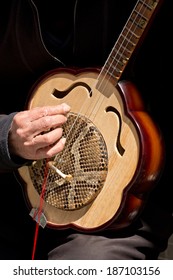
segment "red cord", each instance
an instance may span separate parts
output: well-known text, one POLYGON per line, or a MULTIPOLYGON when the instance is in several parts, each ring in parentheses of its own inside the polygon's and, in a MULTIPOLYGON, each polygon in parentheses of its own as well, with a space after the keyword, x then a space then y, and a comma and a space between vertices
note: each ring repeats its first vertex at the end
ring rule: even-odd
POLYGON ((34 219, 38 214, 38 219, 36 223, 35 233, 34 237, 34 241, 32 255, 32 260, 36 259, 35 258, 36 247, 37 245, 38 235, 40 220, 42 212, 43 206, 44 198, 46 187, 47 182, 48 168, 47 162, 46 160, 46 164, 44 172, 44 180, 42 186, 42 191, 40 197, 40 202, 38 212, 36 212, 33 218, 34 219))

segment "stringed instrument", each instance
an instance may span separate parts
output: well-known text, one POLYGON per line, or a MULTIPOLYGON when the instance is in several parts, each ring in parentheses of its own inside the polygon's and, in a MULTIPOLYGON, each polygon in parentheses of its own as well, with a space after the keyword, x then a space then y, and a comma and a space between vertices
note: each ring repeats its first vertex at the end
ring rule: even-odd
POLYGON ((63 136, 67 138, 64 150, 51 159, 44 159, 35 161, 30 165, 19 168, 18 172, 23 181, 28 204, 31 209, 30 214, 42 227, 46 226, 58 229, 69 228, 74 228, 81 231, 95 231, 113 225, 114 229, 118 229, 130 225, 141 212, 144 207, 149 194, 158 179, 162 166, 164 152, 161 133, 150 116, 145 110, 143 102, 137 89, 131 82, 119 80, 129 60, 157 10, 161 1, 157 0, 138 0, 132 12, 116 42, 105 64, 101 70, 95 69, 55 69, 44 75, 33 88, 28 104, 28 109, 40 106, 60 104, 64 102, 70 105, 71 109, 67 121, 63 126, 63 136), (45 186, 44 196, 40 199, 44 182, 45 186), (41 202, 42 206, 40 216, 38 215, 41 202))

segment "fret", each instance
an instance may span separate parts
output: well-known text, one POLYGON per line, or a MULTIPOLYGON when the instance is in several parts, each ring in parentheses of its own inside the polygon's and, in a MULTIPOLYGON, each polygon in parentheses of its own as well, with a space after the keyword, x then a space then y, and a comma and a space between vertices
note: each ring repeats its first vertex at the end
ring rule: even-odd
POLYGON ((137 41, 139 40, 136 40, 136 37, 135 39, 135 43, 133 40, 134 40, 131 36, 131 38, 129 38, 125 35, 122 33, 121 36, 122 37, 118 40, 121 42, 122 40, 123 44, 127 45, 128 44, 132 46, 132 47, 136 45, 136 41, 137 41))
POLYGON ((154 7, 150 6, 150 9, 144 5, 141 4, 139 0, 139 3, 137 4, 135 10, 133 11, 137 13, 142 17, 144 17, 148 20, 150 17, 154 9, 154 7))
POLYGON ((116 56, 111 55, 110 60, 109 58, 109 62, 106 67, 107 69, 111 67, 114 67, 116 69, 117 67, 117 72, 121 72, 122 67, 124 66, 127 61, 125 59, 124 60, 122 56, 121 60, 119 56, 119 58, 116 56))
POLYGON ((121 53, 125 53, 123 52, 127 53, 127 57, 129 57, 129 54, 130 56, 133 50, 134 50, 135 44, 128 43, 127 41, 123 40, 122 36, 121 36, 118 41, 116 45, 117 45, 116 47, 119 51, 121 53))
POLYGON ((144 15, 146 14, 141 12, 143 11, 138 12, 140 11, 136 10, 134 12, 134 17, 138 16, 139 17, 143 19, 145 21, 149 20, 148 19, 148 17, 144 15))
POLYGON ((150 0, 146 1, 142 0, 140 1, 138 1, 142 3, 142 5, 143 5, 150 10, 154 10, 152 9, 155 8, 157 6, 158 2, 159 1, 154 0, 150 0))
POLYGON ((122 73, 121 67, 120 69, 117 64, 116 66, 110 65, 109 69, 106 70, 109 71, 110 76, 113 72, 115 74, 113 75, 118 75, 122 73))
POLYGON ((131 55, 132 51, 132 50, 127 49, 124 45, 119 45, 119 41, 118 43, 117 41, 116 46, 112 51, 113 52, 115 52, 115 55, 118 55, 118 52, 121 56, 122 54, 126 57, 129 57, 131 55))
POLYGON ((134 36, 135 37, 134 40, 136 39, 137 41, 140 37, 141 36, 137 34, 135 29, 135 32, 128 28, 128 23, 124 28, 123 32, 125 35, 126 37, 128 33, 129 34, 131 35, 129 36, 134 36))
POLYGON ((116 49, 114 50, 116 54, 115 53, 115 57, 113 53, 112 52, 112 57, 113 57, 115 61, 117 61, 121 60, 123 64, 124 63, 125 64, 128 60, 129 58, 130 57, 125 54, 125 49, 122 50, 124 51, 119 51, 119 53, 116 49))
POLYGON ((100 83, 101 84, 103 79, 101 78, 104 77, 105 75, 107 76, 108 74, 109 78, 111 78, 117 82, 118 82, 119 79, 122 73, 121 72, 120 73, 118 69, 114 68, 115 69, 110 68, 106 69, 104 68, 101 74, 101 77, 100 75, 98 82, 100 87, 100 83))
POLYGON ((134 27, 134 31, 136 27, 139 28, 144 29, 147 23, 147 20, 146 20, 142 18, 141 17, 141 16, 134 17, 134 13, 130 19, 130 21, 135 28, 134 27))
POLYGON ((122 67, 125 65, 121 65, 119 61, 118 61, 114 58, 112 56, 112 62, 113 62, 115 63, 110 63, 106 65, 105 70, 111 74, 112 72, 116 72, 117 74, 121 74, 122 72, 122 67))
POLYGON ((109 60, 109 63, 104 67, 103 72, 104 73, 108 75, 113 78, 113 77, 117 80, 119 79, 122 73, 124 68, 126 65, 128 59, 125 61, 122 60, 124 59, 118 61, 116 57, 111 56, 109 60))
POLYGON ((128 61, 130 56, 131 56, 132 50, 131 51, 127 49, 127 48, 122 45, 121 44, 118 48, 118 42, 116 45, 117 48, 114 48, 111 55, 110 56, 108 61, 104 68, 108 71, 108 72, 110 75, 112 70, 113 71, 115 76, 120 76, 120 73, 121 75, 123 69, 126 65, 128 61), (116 68, 115 66, 116 64, 116 68), (109 71, 108 70, 109 68, 109 71))
POLYGON ((108 73, 109 72, 105 70, 107 69, 103 69, 103 70, 100 74, 97 81, 96 88, 98 88, 100 90, 104 91, 106 90, 105 85, 103 81, 107 75, 108 75, 111 80, 114 81, 115 84, 117 84, 119 79, 121 75, 112 72, 108 73))
POLYGON ((116 69, 117 72, 121 73, 122 71, 123 66, 125 65, 125 60, 123 63, 123 60, 119 60, 116 58, 112 59, 114 60, 114 65, 117 65, 115 66, 117 67, 113 66, 112 65, 112 64, 109 66, 114 68, 112 69, 116 69))
POLYGON ((143 29, 140 28, 133 24, 131 24, 133 23, 129 20, 126 25, 124 29, 123 30, 122 34, 126 34, 126 36, 130 36, 129 35, 128 33, 130 32, 134 34, 135 34, 136 38, 136 40, 140 40, 139 39, 141 36, 143 29))

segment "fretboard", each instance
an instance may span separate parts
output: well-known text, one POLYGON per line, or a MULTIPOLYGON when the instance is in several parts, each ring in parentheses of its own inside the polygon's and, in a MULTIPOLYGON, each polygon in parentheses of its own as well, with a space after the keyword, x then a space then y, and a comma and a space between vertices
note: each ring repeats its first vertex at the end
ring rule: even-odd
POLYGON ((112 78, 116 86, 126 66, 136 47, 154 12, 159 3, 159 0, 139 0, 136 4, 122 31, 117 40, 105 64, 102 69, 100 78, 105 76, 105 74, 111 78, 112 78))

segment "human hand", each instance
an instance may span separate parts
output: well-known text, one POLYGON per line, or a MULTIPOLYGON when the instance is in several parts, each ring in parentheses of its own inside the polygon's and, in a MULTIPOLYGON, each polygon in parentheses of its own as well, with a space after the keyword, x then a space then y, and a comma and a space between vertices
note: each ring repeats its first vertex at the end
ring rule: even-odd
POLYGON ((67 120, 67 114, 70 110, 70 107, 64 103, 56 106, 49 106, 39 107, 28 110, 22 111, 18 113, 14 116, 12 124, 9 133, 9 150, 12 155, 19 156, 26 159, 31 160, 37 160, 54 156, 58 153, 63 150, 65 143, 65 138, 61 138, 62 136, 62 126, 67 120))

